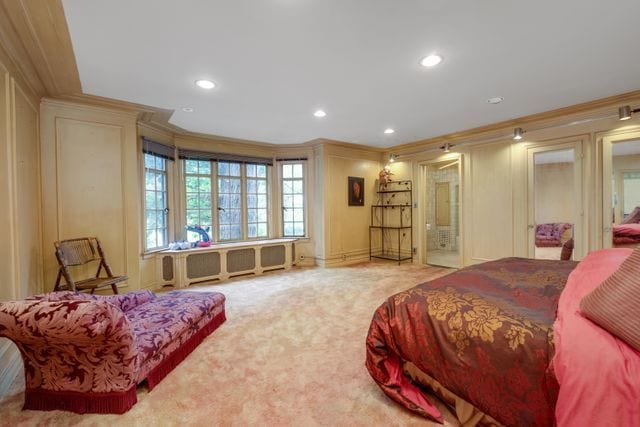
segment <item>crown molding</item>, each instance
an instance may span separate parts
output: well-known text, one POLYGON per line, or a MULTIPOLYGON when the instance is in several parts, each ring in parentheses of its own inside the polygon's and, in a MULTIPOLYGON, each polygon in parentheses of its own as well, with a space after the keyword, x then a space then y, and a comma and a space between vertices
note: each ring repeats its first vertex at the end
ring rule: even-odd
POLYGON ((0 43, 10 59, 12 69, 26 84, 29 89, 40 98, 47 96, 53 97, 63 94, 81 93, 82 89, 74 53, 61 0, 34 1, 24 0, 1 0, 0 5, 0 43))
POLYGON ((581 119, 588 119, 610 110, 611 114, 617 114, 617 108, 622 105, 640 103, 640 90, 638 90, 569 106, 499 122, 462 131, 394 146, 384 149, 385 152, 396 152, 403 153, 416 152, 446 143, 458 143, 468 140, 481 138, 486 139, 497 138, 507 133, 511 133, 515 127, 528 127, 527 132, 535 131, 530 127, 543 128, 554 122, 569 121, 577 121, 581 119))

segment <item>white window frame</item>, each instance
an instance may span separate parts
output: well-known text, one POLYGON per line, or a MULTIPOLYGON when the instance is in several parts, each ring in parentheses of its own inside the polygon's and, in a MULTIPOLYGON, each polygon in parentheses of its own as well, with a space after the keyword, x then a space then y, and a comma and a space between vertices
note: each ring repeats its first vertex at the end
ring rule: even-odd
POLYGON ((142 241, 143 249, 143 253, 153 252, 165 249, 168 247, 172 230, 171 224, 170 209, 171 191, 170 193, 171 171, 171 165, 172 161, 158 154, 142 152, 141 164, 143 189, 142 193, 142 231, 143 237, 142 241), (164 229, 164 245, 157 245, 154 247, 148 247, 147 231, 152 230, 147 228, 147 191, 153 191, 156 194, 160 192, 164 193, 164 209, 153 209, 156 213, 163 212, 164 220, 164 227, 157 227, 153 228, 156 232, 160 229, 164 229), (156 174, 160 174, 164 176, 164 190, 160 191, 155 188, 152 190, 147 190, 147 173, 149 172, 156 174), (147 167, 146 162, 146 156, 151 156, 157 159, 162 159, 165 165, 164 170, 160 169, 147 167))
MULTIPOLYGON (((211 168, 211 191, 212 205, 211 210, 213 230, 209 230, 210 239, 214 242, 228 242, 251 241, 265 239, 272 236, 271 231, 272 224, 271 205, 272 170, 266 165, 267 169, 266 178, 247 177, 246 170, 247 163, 234 161, 198 160, 210 162, 211 168), (240 209, 241 217, 240 221, 241 231, 241 235, 240 239, 220 239, 220 228, 218 212, 218 198, 219 194, 218 187, 219 186, 218 179, 226 177, 240 179, 240 197, 241 205, 240 209), (247 179, 265 179, 267 187, 267 236, 253 237, 248 239, 248 222, 247 179), (220 162, 240 164, 240 177, 224 175, 224 176, 218 174, 220 162)), ((195 159, 181 159, 180 167, 182 178, 181 187, 183 208, 181 215, 181 223, 186 224, 187 218, 187 199, 186 178, 189 174, 186 171, 186 161, 195 159)), ((187 233, 183 226, 183 238, 187 238, 187 233)))
MULTIPOLYGON (((309 226, 309 191, 307 183, 308 181, 308 173, 307 160, 282 160, 278 162, 278 180, 280 188, 279 194, 280 210, 280 236, 287 238, 308 238, 310 233, 309 226), (285 217, 284 213, 286 209, 284 205, 284 181, 289 179, 284 177, 283 169, 284 165, 291 165, 295 164, 302 164, 302 171, 303 219, 304 235, 285 235, 285 217)), ((299 179, 300 178, 290 178, 291 181, 299 179)))

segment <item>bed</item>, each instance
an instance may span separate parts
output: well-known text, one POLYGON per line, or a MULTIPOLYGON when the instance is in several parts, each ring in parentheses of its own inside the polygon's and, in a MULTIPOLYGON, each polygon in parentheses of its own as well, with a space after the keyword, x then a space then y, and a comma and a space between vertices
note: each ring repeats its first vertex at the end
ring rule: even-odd
POLYGON ((543 426, 558 424, 562 426, 613 425, 640 426, 640 353, 581 316, 577 308, 581 298, 610 275, 631 252, 627 249, 611 249, 592 253, 579 264, 574 262, 509 258, 469 267, 390 297, 374 314, 366 342, 368 371, 385 394, 408 409, 442 423, 442 415, 426 393, 425 388, 449 405, 464 425, 489 424, 543 426), (607 388, 602 382, 611 377, 613 387, 607 388), (611 363, 600 363, 603 358, 611 363))
POLYGON ((633 245, 640 243, 640 224, 636 223, 629 223, 627 224, 613 225, 613 242, 614 246, 618 246, 633 245))

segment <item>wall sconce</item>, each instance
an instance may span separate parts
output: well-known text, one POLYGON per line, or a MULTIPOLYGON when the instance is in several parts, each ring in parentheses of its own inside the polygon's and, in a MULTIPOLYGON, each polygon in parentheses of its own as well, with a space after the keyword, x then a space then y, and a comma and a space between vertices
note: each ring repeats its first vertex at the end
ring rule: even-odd
POLYGON ((395 161, 399 156, 396 154, 390 154, 389 159, 389 163, 391 163, 395 162, 395 161))
POLYGON ((521 140, 523 137, 523 135, 525 132, 522 128, 518 127, 519 128, 514 128, 513 135, 513 139, 516 140, 521 140))
POLYGON ((631 107, 627 105, 619 108, 619 120, 623 121, 631 119, 632 114, 635 113, 640 112, 640 108, 636 109, 631 109, 631 107))
POLYGON ((439 148, 442 149, 445 153, 449 153, 451 150, 455 145, 447 142, 442 146, 439 148))

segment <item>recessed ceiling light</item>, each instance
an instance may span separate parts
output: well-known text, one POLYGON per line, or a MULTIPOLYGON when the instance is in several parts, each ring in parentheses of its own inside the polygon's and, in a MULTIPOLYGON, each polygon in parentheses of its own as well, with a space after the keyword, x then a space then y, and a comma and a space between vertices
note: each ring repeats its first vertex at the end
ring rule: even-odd
POLYGON ((326 116, 327 115, 325 111, 321 110, 318 110, 314 112, 313 115, 318 118, 322 118, 326 116))
POLYGON ((391 128, 388 128, 384 130, 384 133, 387 134, 392 134, 396 131, 395 130, 391 128))
POLYGON ((431 67, 435 66, 439 64, 443 61, 443 57, 441 55, 437 54, 432 54, 423 58, 420 62, 421 65, 425 67, 431 67))
POLYGON ((501 103, 504 99, 503 97, 492 97, 488 99, 487 98, 487 103, 492 104, 497 104, 501 103))
POLYGON ((183 106, 182 111, 185 112, 189 113, 194 112, 194 108, 188 107, 184 107, 183 106))
POLYGON ((195 81, 195 84, 201 88, 209 90, 215 88, 216 84, 212 81, 204 79, 200 79, 200 80, 195 81))

